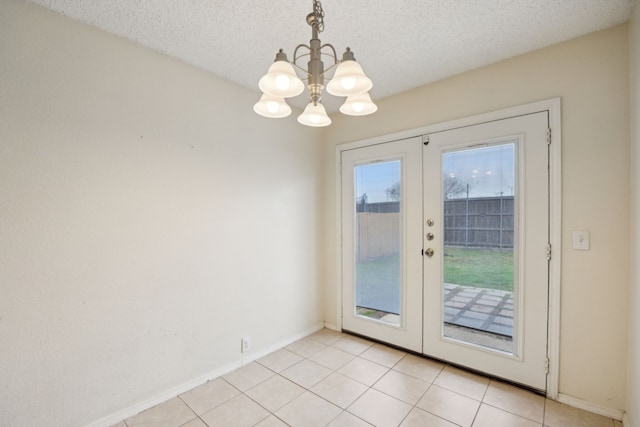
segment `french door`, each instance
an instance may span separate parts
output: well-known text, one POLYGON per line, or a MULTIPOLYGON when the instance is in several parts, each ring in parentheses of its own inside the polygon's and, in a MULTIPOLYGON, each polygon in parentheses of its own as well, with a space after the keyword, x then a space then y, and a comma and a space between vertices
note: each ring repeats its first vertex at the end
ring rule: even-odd
POLYGON ((342 203, 343 329, 500 377, 541 390, 546 388, 548 286, 549 202, 548 115, 547 111, 432 133, 427 135, 342 152, 342 203))
POLYGON ((343 328, 418 352, 422 352, 422 238, 419 230, 422 222, 422 146, 420 137, 406 139, 342 152, 343 299, 343 328))

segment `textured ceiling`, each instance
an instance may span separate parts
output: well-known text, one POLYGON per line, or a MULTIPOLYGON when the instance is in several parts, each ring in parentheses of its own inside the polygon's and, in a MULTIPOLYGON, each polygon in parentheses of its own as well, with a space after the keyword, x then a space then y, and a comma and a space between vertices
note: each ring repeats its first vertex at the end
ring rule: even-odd
MULTIPOLYGON (((333 44, 340 55, 348 45, 374 84, 371 94, 375 100, 478 67, 627 21, 631 13, 632 0, 323 0, 325 30, 320 35, 321 42, 333 44)), ((256 100, 260 94, 256 84, 273 60, 278 49, 282 47, 290 59, 297 44, 309 42, 311 31, 304 18, 312 9, 313 0, 280 0, 276 1, 234 0, 30 0, 35 3, 197 66, 256 91, 256 100)), ((340 100, 325 93, 323 100, 329 111, 336 111, 340 100)), ((309 100, 306 91, 289 102, 302 108, 309 100)))

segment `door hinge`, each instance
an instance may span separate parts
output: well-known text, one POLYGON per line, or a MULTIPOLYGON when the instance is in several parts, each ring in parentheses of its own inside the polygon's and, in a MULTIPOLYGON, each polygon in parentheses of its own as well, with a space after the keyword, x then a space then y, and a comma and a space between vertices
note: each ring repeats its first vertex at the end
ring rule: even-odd
POLYGON ((549 358, 546 358, 545 361, 545 373, 548 374, 549 374, 550 363, 549 358))
POLYGON ((550 261, 552 257, 552 248, 551 244, 548 244, 547 246, 546 257, 547 255, 547 260, 550 261))
POLYGON ((424 146, 425 144, 425 146, 429 144, 430 140, 428 135, 423 135, 422 138, 422 142, 424 146))
POLYGON ((547 131, 547 142, 549 146, 551 143, 551 128, 548 128, 547 131))

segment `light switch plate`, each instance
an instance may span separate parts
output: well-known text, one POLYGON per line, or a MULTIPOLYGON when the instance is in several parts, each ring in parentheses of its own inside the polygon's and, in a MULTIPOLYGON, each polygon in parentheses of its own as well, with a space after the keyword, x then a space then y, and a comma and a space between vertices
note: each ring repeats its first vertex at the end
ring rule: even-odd
POLYGON ((590 250, 590 233, 587 231, 573 231, 573 249, 578 250, 590 250))

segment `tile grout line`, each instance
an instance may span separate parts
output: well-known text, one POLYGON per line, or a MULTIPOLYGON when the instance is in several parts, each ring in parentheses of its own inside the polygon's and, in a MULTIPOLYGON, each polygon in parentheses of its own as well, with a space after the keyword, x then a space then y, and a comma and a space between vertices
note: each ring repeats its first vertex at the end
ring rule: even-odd
MULTIPOLYGON (((390 367, 379 363, 362 356, 366 351, 374 347, 375 344, 370 346, 355 356, 354 358, 360 358, 380 366, 388 370, 371 385, 364 384, 357 380, 348 376, 347 377, 367 387, 367 389, 345 408, 338 407, 344 412, 346 412, 365 422, 369 423, 348 410, 354 403, 370 390, 376 391, 410 406, 410 410, 403 418, 398 425, 402 424, 404 421, 414 409, 418 409, 430 414, 431 415, 449 422, 451 422, 437 415, 418 407, 417 404, 431 387, 433 383, 444 370, 444 366, 440 370, 434 379, 428 383, 428 387, 421 395, 415 404, 411 404, 374 387, 382 378, 392 371, 419 380, 421 379, 394 369, 409 353, 404 353, 403 356, 390 367)), ((336 405, 328 401, 323 397, 318 395, 310 389, 306 390, 310 392, 331 404, 336 405)), ((343 375, 339 372, 339 369, 332 369, 333 372, 343 375)), ((340 350, 329 344, 333 349, 340 350)), ((350 362, 346 362, 343 366, 345 366, 350 362)), ((340 340, 338 338, 334 343, 340 340)), ((318 383, 322 381, 321 379, 318 383)), ((311 356, 306 357, 310 358, 311 356)))
MULTIPOLYGON (((278 372, 257 359, 253 362, 258 366, 270 372, 270 375, 243 391, 222 376, 207 381, 213 381, 220 379, 239 394, 218 404, 199 415, 182 397, 188 391, 176 396, 196 417, 179 426, 183 427, 197 419, 204 425, 209 426, 201 416, 216 409, 234 399, 243 396, 267 412, 266 416, 256 422, 260 424, 272 416, 285 425, 289 425, 275 413, 307 393, 338 409, 337 413, 327 424, 334 422, 337 418, 346 413, 355 418, 369 424, 369 422, 349 410, 366 394, 374 391, 402 403, 408 407, 408 411, 398 422, 398 426, 405 422, 413 411, 419 410, 450 423, 457 424, 452 421, 423 408, 418 405, 428 392, 435 386, 459 396, 470 399, 478 403, 472 418, 470 426, 474 425, 479 419, 479 413, 483 405, 487 406, 530 422, 542 427, 546 426, 550 400, 542 395, 542 420, 539 422, 519 413, 513 412, 514 406, 509 409, 505 409, 486 402, 491 387, 500 384, 510 385, 497 379, 474 373, 469 374, 488 380, 479 399, 468 396, 448 387, 460 388, 454 383, 447 382, 440 385, 435 383, 442 377, 442 382, 448 379, 442 376, 447 367, 458 368, 443 361, 433 361, 441 366, 430 382, 410 373, 399 371, 399 365, 414 354, 375 342, 371 342, 357 336, 355 342, 363 342, 364 349, 356 354, 335 346, 340 340, 353 338, 349 335, 338 333, 338 337, 326 338, 322 341, 311 337, 305 337, 314 342, 322 344, 322 348, 315 350, 305 350, 303 346, 298 349, 303 355, 287 348, 294 343, 275 351, 283 350, 301 358, 278 372), (302 390, 300 394, 288 400, 273 411, 267 408, 248 394, 253 389, 276 377, 282 380, 294 384, 302 390), (364 390, 351 400, 345 400, 348 404, 344 407, 330 401, 311 389, 336 373, 364 387, 364 390), (392 395, 393 389, 387 387, 385 391, 376 387, 388 374, 393 373, 426 383, 426 388, 420 394, 415 403, 410 403, 399 397, 392 395), (308 386, 303 385, 282 374, 287 370, 306 361, 321 368, 328 373, 308 386), (384 369, 383 373, 369 384, 363 382, 339 371, 355 360, 368 362, 384 369), (352 356, 348 361, 341 364, 328 366, 310 359, 319 353, 329 348, 352 356), (381 351, 367 353, 376 348, 381 351), (399 359, 392 361, 396 356, 400 353, 399 359), (386 365, 368 357, 383 361, 386 365), (385 354, 387 350, 391 351, 385 354)), ((409 397, 413 402, 413 395, 395 393, 399 396, 409 397)), ((610 425, 614 427, 618 424, 607 416, 610 425)), ((126 420, 122 420, 124 426, 130 427, 126 420)), ((512 394, 507 389, 501 391, 512 394)), ((430 360, 429 359, 416 356, 420 359, 430 360)), ((330 363, 330 359, 325 359, 326 363, 330 363)), ((379 385, 383 388, 387 386, 379 385)))
MULTIPOLYGON (((288 381, 302 388, 305 391, 300 395, 295 397, 286 403, 276 410, 277 411, 283 408, 292 402, 306 392, 310 393, 326 402, 331 405, 337 407, 340 411, 336 416, 329 421, 329 425, 332 422, 343 413, 346 412, 355 417, 362 420, 363 422, 367 422, 356 415, 351 413, 347 411, 347 408, 343 408, 329 401, 312 390, 311 388, 321 382, 329 376, 335 373, 341 374, 337 370, 327 367, 314 361, 309 359, 314 355, 305 356, 285 348, 284 349, 293 353, 303 358, 303 359, 282 370, 281 372, 276 372, 267 366, 260 364, 270 370, 276 375, 287 381, 288 381), (285 370, 288 369, 301 363, 306 360, 317 364, 320 366, 330 369, 332 373, 308 387, 302 385, 280 374, 285 370)), ((286 422, 276 415, 276 413, 269 410, 270 409, 264 408, 259 402, 255 402, 259 405, 268 411, 269 413, 288 426, 290 426, 286 422)), ((336 348, 331 346, 331 344, 325 344, 325 348, 329 347, 336 348)), ((358 355, 354 355, 354 359, 358 357, 358 355)), ((365 390, 358 398, 363 394, 367 392, 365 390)), ((355 380, 354 380, 360 384, 363 384, 355 380)), ((253 387, 256 387, 260 384, 258 384, 253 387)), ((265 419, 269 417, 268 415, 265 419)), ((264 419, 260 421, 261 423, 264 419)), ((250 398, 250 396, 246 396, 250 398)))
MULTIPOLYGON (((329 424, 335 420, 341 414, 345 412, 368 424, 368 422, 357 415, 352 413, 348 410, 354 403, 370 390, 374 390, 384 394, 401 402, 407 403, 379 390, 373 388, 373 386, 392 370, 408 353, 406 353, 391 367, 386 366, 379 363, 375 361, 362 357, 362 354, 374 347, 375 344, 370 345, 364 350, 358 354, 348 353, 355 357, 337 369, 329 368, 332 372, 332 374, 335 373, 342 375, 366 387, 366 389, 353 400, 347 407, 343 408, 329 401, 325 397, 321 396, 314 392, 311 388, 321 382, 329 376, 332 375, 331 374, 317 382, 309 388, 302 387, 307 391, 322 399, 326 402, 330 404, 339 408, 341 412, 329 422, 329 424), (339 372, 339 368, 340 369, 345 366, 349 363, 358 358, 373 363, 386 369, 385 373, 379 378, 371 385, 366 384, 361 382, 356 379, 350 377, 339 372)), ((342 338, 340 338, 329 344, 324 344, 328 347, 341 351, 344 351, 332 346, 342 338)), ((303 360, 307 359, 315 363, 314 361, 309 359, 314 355, 305 357, 297 353, 296 354, 305 358, 303 360)), ((413 405, 409 405, 413 408, 412 409, 416 406, 413 405)), ((321 366, 327 367, 326 366, 319 364, 321 366)), ((283 407, 287 405, 285 404, 283 407)))

